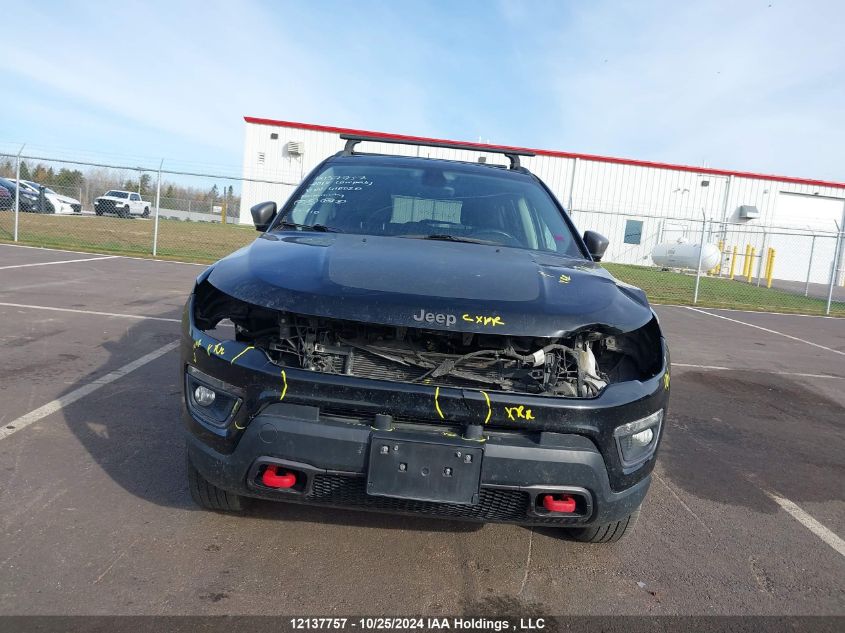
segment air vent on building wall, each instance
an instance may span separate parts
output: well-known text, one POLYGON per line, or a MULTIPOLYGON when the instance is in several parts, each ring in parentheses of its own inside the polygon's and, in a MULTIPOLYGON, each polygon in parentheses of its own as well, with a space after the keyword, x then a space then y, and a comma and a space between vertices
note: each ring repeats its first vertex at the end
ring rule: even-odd
POLYGON ((299 141, 289 141, 286 145, 287 152, 290 155, 300 156, 304 154, 304 143, 299 141))
POLYGON ((258 152, 258 163, 263 164, 265 161, 265 153, 263 152, 258 152))
POLYGON ((743 219, 754 219, 760 217, 760 212, 756 206, 748 205, 743 205, 739 207, 739 217, 743 219))

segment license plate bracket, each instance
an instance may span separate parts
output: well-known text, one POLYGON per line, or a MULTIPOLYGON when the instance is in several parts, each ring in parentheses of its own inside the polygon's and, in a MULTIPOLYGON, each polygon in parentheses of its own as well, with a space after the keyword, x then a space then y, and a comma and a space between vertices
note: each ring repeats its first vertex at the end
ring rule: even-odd
POLYGON ((463 440, 444 437, 440 440, 419 439, 419 436, 405 437, 396 432, 372 434, 367 479, 367 494, 390 497, 412 500, 471 505, 478 503, 483 448, 478 444, 470 445, 463 440))

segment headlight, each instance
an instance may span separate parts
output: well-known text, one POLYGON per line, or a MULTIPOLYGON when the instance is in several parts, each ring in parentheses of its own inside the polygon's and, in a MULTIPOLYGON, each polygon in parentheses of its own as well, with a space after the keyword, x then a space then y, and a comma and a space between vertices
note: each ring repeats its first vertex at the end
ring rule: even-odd
POLYGON ((654 453, 659 435, 663 417, 663 408, 644 418, 617 427, 614 431, 614 435, 623 467, 623 471, 627 473, 632 471, 650 458, 654 453))
POLYGON ((240 398, 233 393, 233 387, 194 368, 189 366, 185 375, 186 385, 185 393, 188 408, 192 415, 200 421, 219 429, 225 428, 238 410, 241 402, 240 398))

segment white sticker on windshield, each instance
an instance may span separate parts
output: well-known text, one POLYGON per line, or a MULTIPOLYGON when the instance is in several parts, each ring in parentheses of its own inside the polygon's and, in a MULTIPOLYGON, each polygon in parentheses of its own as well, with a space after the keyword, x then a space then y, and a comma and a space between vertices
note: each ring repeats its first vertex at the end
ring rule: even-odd
POLYGON ((337 176, 319 175, 309 185, 307 190, 298 199, 294 201, 294 205, 334 204, 338 205, 347 203, 345 192, 352 192, 363 191, 374 183, 368 176, 337 176))

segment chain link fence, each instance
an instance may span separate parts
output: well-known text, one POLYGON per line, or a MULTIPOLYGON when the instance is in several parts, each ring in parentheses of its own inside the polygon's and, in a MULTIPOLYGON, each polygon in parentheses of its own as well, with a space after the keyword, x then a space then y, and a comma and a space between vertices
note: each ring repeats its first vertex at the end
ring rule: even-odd
POLYGON ((595 230, 611 238, 611 246, 603 263, 617 278, 644 289, 652 302, 795 313, 845 315, 845 235, 835 224, 832 231, 727 223, 704 217, 697 219, 594 211, 576 212, 570 213, 578 227, 595 230))
MULTIPOLYGON (((618 279, 644 289, 652 302, 771 311, 845 316, 845 237, 840 226, 832 225, 828 231, 717 221, 706 209, 719 206, 719 195, 701 205, 699 215, 662 200, 632 202, 593 182, 569 198, 570 214, 578 229, 599 231, 611 240, 604 264, 618 279)), ((258 183, 269 192, 288 192, 298 182, 268 179, 249 179, 168 169, 163 165, 120 166, 88 161, 19 154, 0 154, 0 241, 62 249, 159 257, 210 263, 251 242, 256 236, 253 226, 241 224, 241 197, 244 187, 258 183)))
POLYGON ((212 262, 251 242, 255 237, 255 229, 240 224, 240 193, 244 180, 238 177, 169 170, 160 165, 122 166, 41 156, 0 154, 0 240, 43 247, 152 256, 199 262, 212 262))

